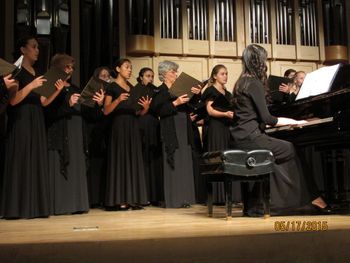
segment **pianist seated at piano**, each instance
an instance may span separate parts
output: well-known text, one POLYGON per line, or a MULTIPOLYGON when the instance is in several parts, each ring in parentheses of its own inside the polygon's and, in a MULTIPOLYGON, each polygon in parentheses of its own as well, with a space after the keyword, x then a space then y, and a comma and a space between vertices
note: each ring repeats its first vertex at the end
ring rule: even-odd
MULTIPOLYGON (((272 151, 275 159, 275 175, 271 177, 270 183, 271 195, 271 214, 279 215, 309 213, 330 213, 331 211, 329 207, 320 195, 315 183, 310 177, 304 174, 299 160, 292 143, 268 136, 264 131, 266 125, 274 126, 291 125, 300 125, 306 123, 306 121, 300 121, 288 118, 276 117, 270 114, 266 104, 265 93, 267 64, 266 66, 267 52, 263 47, 255 44, 250 44, 244 51, 242 56, 243 70, 234 88, 233 95, 234 109, 235 115, 230 131, 234 140, 234 144, 235 148, 248 150, 255 149, 267 149, 272 151)), ((252 216, 260 215, 262 212, 262 204, 258 199, 254 199, 254 193, 258 196, 253 185, 249 201, 248 214, 252 216)))

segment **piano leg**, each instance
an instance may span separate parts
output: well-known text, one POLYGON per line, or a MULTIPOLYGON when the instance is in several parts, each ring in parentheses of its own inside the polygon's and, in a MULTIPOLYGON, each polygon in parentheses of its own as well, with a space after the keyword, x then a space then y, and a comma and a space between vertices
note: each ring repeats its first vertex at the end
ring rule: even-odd
POLYGON ((226 179, 224 183, 226 204, 226 220, 228 220, 232 219, 232 181, 228 179, 226 179))

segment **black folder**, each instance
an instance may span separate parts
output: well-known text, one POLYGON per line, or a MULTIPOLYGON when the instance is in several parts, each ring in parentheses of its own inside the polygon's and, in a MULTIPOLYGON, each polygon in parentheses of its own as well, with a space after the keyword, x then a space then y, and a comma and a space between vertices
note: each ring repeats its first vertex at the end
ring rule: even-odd
POLYGON ((270 75, 267 82, 268 82, 268 85, 270 93, 271 98, 274 103, 278 103, 283 101, 285 95, 286 94, 280 91, 279 92, 279 87, 282 83, 287 85, 293 83, 293 79, 283 77, 272 75, 270 75))
POLYGON ((106 87, 108 84, 109 83, 94 77, 91 77, 87 84, 85 86, 83 90, 80 95, 78 102, 89 107, 94 107, 96 103, 93 99, 94 94, 102 89, 104 91, 106 87))
POLYGON ((214 99, 212 104, 211 105, 214 109, 222 112, 231 111, 233 111, 233 104, 222 94, 220 94, 214 99))
POLYGON ((47 98, 49 98, 56 90, 55 83, 60 79, 64 81, 65 80, 66 80, 69 74, 64 71, 60 69, 55 67, 51 67, 44 75, 44 79, 46 79, 42 86, 39 87, 35 89, 34 88, 34 92, 38 94, 47 98))
POLYGON ((170 89, 170 93, 177 97, 181 96, 182 95, 187 94, 190 99, 194 94, 191 91, 192 86, 193 87, 197 87, 199 85, 203 85, 203 82, 202 82, 183 72, 179 75, 179 76, 175 81, 170 89))
POLYGON ((12 74, 12 78, 15 78, 17 76, 21 69, 21 64, 18 66, 17 66, 6 61, 0 58, 0 76, 4 77, 10 74, 12 74))
POLYGON ((156 87, 151 84, 146 85, 148 86, 144 86, 138 85, 132 88, 131 87, 130 94, 128 101, 128 105, 135 110, 135 112, 139 111, 143 109, 142 105, 138 104, 139 100, 143 97, 145 98, 148 96, 149 99, 152 95, 152 90, 156 87))

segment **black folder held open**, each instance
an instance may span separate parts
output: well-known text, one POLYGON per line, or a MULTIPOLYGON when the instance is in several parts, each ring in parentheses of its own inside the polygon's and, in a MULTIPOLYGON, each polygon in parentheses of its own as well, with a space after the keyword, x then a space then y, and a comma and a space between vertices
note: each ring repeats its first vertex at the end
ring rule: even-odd
POLYGON ((108 84, 109 83, 94 77, 91 77, 81 93, 78 102, 89 107, 94 107, 96 103, 93 99, 94 94, 102 89, 104 91, 106 87, 108 84))
POLYGON ((282 84, 288 84, 286 85, 293 83, 293 79, 283 77, 272 75, 270 75, 267 81, 271 98, 274 103, 277 103, 282 102, 285 94, 283 92, 279 91, 279 86, 282 84))
POLYGON ((234 110, 233 105, 223 94, 220 94, 214 99, 212 104, 211 106, 216 110, 223 112, 229 111, 233 111, 234 110))
POLYGON ((69 74, 64 71, 60 69, 55 67, 51 67, 44 75, 44 79, 46 79, 42 86, 39 87, 35 89, 34 88, 34 92, 38 94, 47 98, 49 98, 56 90, 55 83, 60 79, 64 81, 65 80, 66 80, 69 75, 69 74))
POLYGON ((141 98, 150 98, 152 94, 151 95, 152 92, 151 91, 155 88, 153 84, 150 84, 146 86, 138 85, 132 88, 131 87, 130 94, 128 101, 128 105, 135 110, 135 112, 139 111, 143 109, 142 105, 141 105, 138 103, 141 98))
POLYGON ((190 99, 194 94, 190 91, 192 87, 196 87, 203 84, 204 83, 183 72, 179 75, 179 76, 175 81, 170 89, 170 93, 177 97, 181 96, 182 95, 187 94, 190 99))

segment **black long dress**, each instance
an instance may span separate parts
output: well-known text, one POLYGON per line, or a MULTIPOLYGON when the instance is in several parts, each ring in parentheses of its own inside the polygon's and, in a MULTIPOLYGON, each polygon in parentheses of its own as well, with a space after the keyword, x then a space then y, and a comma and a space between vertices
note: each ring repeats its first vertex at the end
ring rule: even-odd
POLYGON ((264 92, 264 88, 262 82, 251 77, 243 77, 238 81, 236 89, 241 86, 245 87, 242 92, 234 95, 234 106, 235 112, 234 123, 231 128, 231 133, 235 140, 234 143, 238 148, 247 149, 267 149, 272 151, 275 159, 275 175, 270 179, 271 197, 271 207, 276 209, 293 208, 302 206, 319 196, 317 189, 313 181, 304 174, 300 162, 293 146, 290 142, 285 141, 274 138, 267 135, 263 132, 265 124, 273 126, 278 122, 277 118, 271 115, 267 109, 264 92))
MULTIPOLYGON (((126 101, 122 101, 115 109, 112 114, 112 125, 107 153, 108 153, 106 185, 106 192, 105 205, 109 207, 125 204, 146 204, 148 201, 146 188, 142 152, 142 146, 137 118, 135 111, 126 101)), ((119 86, 117 83, 113 82, 106 87, 106 96, 111 96, 113 101, 123 93, 126 93, 126 90, 119 86)))
POLYGON ((192 151, 193 139, 191 121, 184 106, 175 107, 171 102, 175 99, 169 92, 168 87, 163 83, 159 88, 158 94, 154 96, 152 103, 152 108, 160 118, 162 146, 163 150, 164 187, 165 207, 174 208, 178 208, 186 205, 195 203, 195 195, 193 171, 192 151))
POLYGON ((200 165, 201 159, 203 152, 203 148, 201 135, 199 130, 199 126, 197 122, 202 120, 207 117, 207 113, 205 107, 205 105, 201 99, 201 94, 194 94, 188 103, 189 113, 196 115, 196 119, 192 121, 193 142, 192 149, 193 169, 195 185, 195 191, 196 203, 203 204, 206 202, 207 195, 206 188, 206 182, 205 177, 201 175, 200 165))
POLYGON ((100 106, 96 103, 95 107, 90 107, 83 105, 82 106, 83 123, 84 143, 85 152, 87 157, 87 172, 89 199, 90 207, 102 206, 105 198, 105 183, 107 160, 107 148, 110 123, 110 118, 104 115, 100 106))
POLYGON ((71 86, 63 89, 59 95, 50 106, 46 108, 47 118, 48 138, 49 150, 48 154, 49 158, 49 171, 52 213, 58 215, 63 214, 87 212, 89 210, 85 155, 84 151, 82 119, 80 109, 80 104, 73 107, 69 107, 69 99, 72 94, 81 92, 76 86, 71 86))
MULTIPOLYGON (((162 150, 160 138, 160 127, 159 120, 154 112, 150 109, 145 115, 138 117, 142 146, 143 160, 145 172, 145 177, 148 196, 148 200, 153 204, 158 204, 164 200, 163 186, 162 150)), ((148 92, 150 98, 154 97, 154 95, 158 90, 155 86, 151 85, 145 86, 139 83, 134 87, 135 90, 140 89, 147 89, 147 94, 148 92)))
MULTIPOLYGON (((219 118, 208 116, 205 122, 205 126, 203 134, 203 143, 205 151, 220 151, 227 150, 232 148, 233 140, 229 129, 231 122, 228 118, 219 118)), ((224 188, 223 183, 213 183, 213 201, 217 203, 225 203, 224 188)), ((213 86, 210 86, 203 92, 202 97, 202 101, 213 101, 222 94, 213 86)), ((236 202, 240 200, 240 189, 239 185, 235 183, 233 186, 233 198, 236 202)), ((233 95, 225 89, 225 96, 228 101, 231 101, 233 95)))
MULTIPOLYGON (((50 209, 47 148, 46 134, 43 110, 41 104, 39 95, 31 91, 18 105, 8 107, 8 129, 6 145, 6 155, 4 173, 3 196, 3 216, 6 218, 25 218, 46 217, 50 215, 50 209)), ((37 77, 33 75, 24 68, 23 68, 16 78, 19 82, 19 89, 23 88, 37 77)))

